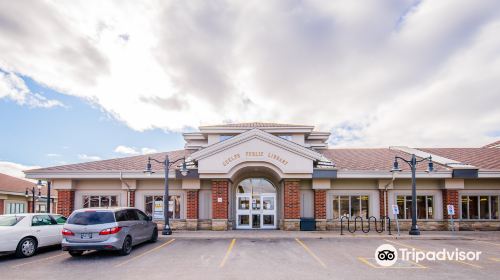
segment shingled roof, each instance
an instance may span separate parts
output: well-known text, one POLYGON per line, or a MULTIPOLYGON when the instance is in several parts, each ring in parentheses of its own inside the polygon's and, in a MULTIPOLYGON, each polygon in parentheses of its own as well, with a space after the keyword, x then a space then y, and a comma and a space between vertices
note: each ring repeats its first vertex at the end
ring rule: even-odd
MULTIPOLYGON (((10 176, 6 174, 0 173, 0 192, 10 192, 15 193, 24 194, 26 189, 28 188, 30 189, 34 187, 35 183, 30 181, 21 179, 16 177, 10 176)), ((43 193, 41 194, 46 194, 46 188, 42 188, 41 192, 43 193)))
POLYGON ((500 149, 494 148, 417 148, 420 150, 437 155, 458 161, 462 163, 472 165, 480 169, 487 170, 500 170, 500 149))

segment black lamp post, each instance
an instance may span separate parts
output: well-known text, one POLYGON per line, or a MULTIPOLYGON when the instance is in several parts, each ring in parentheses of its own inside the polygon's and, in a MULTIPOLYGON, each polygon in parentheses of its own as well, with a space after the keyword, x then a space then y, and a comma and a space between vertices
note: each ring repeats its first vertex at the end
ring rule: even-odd
POLYGON ((417 212, 416 197, 416 168, 417 164, 423 161, 427 160, 429 161, 428 166, 427 172, 433 172, 433 164, 431 156, 417 160, 415 155, 413 153, 410 160, 407 160, 401 157, 397 156, 395 158, 394 164, 391 172, 398 172, 402 170, 399 168, 398 159, 399 159, 407 163, 411 167, 412 177, 412 223, 411 228, 409 234, 412 235, 421 235, 417 223, 417 215, 416 210, 417 212))
POLYGON ((171 235, 172 231, 169 224, 168 206, 169 200, 169 193, 168 174, 169 168, 176 163, 181 160, 183 160, 182 168, 180 169, 181 175, 186 176, 189 171, 187 168, 185 158, 180 158, 172 162, 171 163, 167 154, 164 161, 159 161, 153 158, 149 157, 148 158, 147 166, 145 171, 143 172, 150 175, 154 173, 152 169, 151 161, 153 161, 163 165, 164 169, 165 179, 165 183, 163 205, 164 222, 165 224, 161 234, 166 235, 171 235))
MULTIPOLYGON (((32 196, 32 213, 35 213, 36 195, 35 186, 33 186, 32 189, 26 188, 25 191, 25 197, 28 198, 29 196, 29 192, 31 192, 32 196)), ((41 195, 41 185, 40 187, 37 183, 38 195, 39 198, 41 195)), ((29 210, 28 211, 29 213, 29 210)))
MULTIPOLYGON (((46 211, 47 213, 51 213, 51 181, 47 181, 47 198, 46 211)), ((38 180, 37 186, 40 190, 44 185, 41 180, 38 180)))

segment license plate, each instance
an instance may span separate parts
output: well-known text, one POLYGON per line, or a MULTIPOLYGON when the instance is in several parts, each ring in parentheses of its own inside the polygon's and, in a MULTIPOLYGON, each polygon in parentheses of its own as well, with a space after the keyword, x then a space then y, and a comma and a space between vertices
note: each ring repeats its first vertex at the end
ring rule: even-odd
POLYGON ((81 233, 81 239, 92 239, 92 233, 81 233))

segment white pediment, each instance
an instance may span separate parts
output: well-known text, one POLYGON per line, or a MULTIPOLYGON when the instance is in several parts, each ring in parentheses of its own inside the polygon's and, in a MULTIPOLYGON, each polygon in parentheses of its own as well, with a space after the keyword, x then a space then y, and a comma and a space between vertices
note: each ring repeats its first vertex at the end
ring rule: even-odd
POLYGON ((293 174, 312 174, 314 161, 324 159, 321 154, 295 143, 273 135, 258 129, 253 129, 221 142, 212 145, 194 153, 189 157, 193 160, 198 162, 198 171, 201 177, 205 174, 221 174, 221 175, 234 173, 234 169, 245 165, 246 164, 255 166, 260 163, 264 166, 271 166, 279 171, 280 175, 293 174))

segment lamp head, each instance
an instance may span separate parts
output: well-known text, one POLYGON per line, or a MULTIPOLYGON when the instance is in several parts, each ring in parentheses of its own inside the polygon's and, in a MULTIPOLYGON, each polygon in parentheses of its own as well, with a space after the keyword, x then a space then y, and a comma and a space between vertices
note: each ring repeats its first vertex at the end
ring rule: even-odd
POLYGON ((25 196, 27 199, 29 195, 28 194, 28 189, 26 189, 25 192, 25 196))
POLYGON ((187 170, 187 165, 185 160, 184 159, 182 166, 180 170, 181 175, 183 176, 187 176, 187 175, 189 172, 188 168, 187 170))
POLYGON ((429 158, 428 169, 427 168, 426 172, 430 173, 428 172, 433 172, 434 170, 433 163, 431 155, 429 158))
POLYGON ((37 184, 36 185, 39 191, 42 187, 43 185, 43 184, 41 180, 38 180, 37 184))
POLYGON ((392 167, 391 172, 398 172, 403 171, 399 168, 399 164, 396 158, 393 164, 393 169, 392 167))
POLYGON ((148 175, 150 175, 154 173, 153 169, 152 171, 151 158, 148 157, 148 161, 147 163, 146 170, 145 170, 142 172, 148 175))

